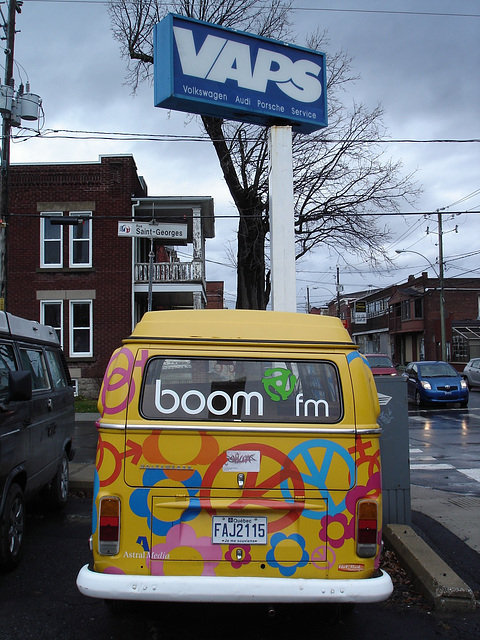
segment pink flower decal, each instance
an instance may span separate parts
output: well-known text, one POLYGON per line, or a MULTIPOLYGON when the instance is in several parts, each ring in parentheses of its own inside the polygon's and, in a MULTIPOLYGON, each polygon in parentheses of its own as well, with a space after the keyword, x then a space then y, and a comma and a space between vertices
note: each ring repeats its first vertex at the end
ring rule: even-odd
POLYGON ((251 561, 250 549, 250 545, 230 545, 228 550, 225 555, 225 559, 230 562, 232 567, 235 569, 239 569, 243 565, 249 564, 251 561), (238 548, 242 549, 244 553, 242 559, 238 560, 232 555, 235 549, 239 549, 238 548))
POLYGON ((215 569, 222 558, 222 552, 221 545, 216 545, 212 544, 210 537, 205 536, 201 537, 197 537, 195 530, 189 525, 183 523, 172 527, 167 533, 165 543, 155 545, 151 550, 150 557, 150 567, 152 575, 165 575, 164 568, 164 564, 169 562, 170 553, 175 549, 182 547, 190 547, 196 550, 200 555, 204 561, 204 565, 202 573, 203 576, 215 575, 215 569))
POLYGON ((345 540, 354 537, 354 521, 353 517, 349 522, 344 512, 331 517, 325 515, 320 522, 319 539, 325 542, 328 542, 331 547, 335 548, 339 548, 343 545, 345 540), (337 534, 341 528, 340 536, 337 534))

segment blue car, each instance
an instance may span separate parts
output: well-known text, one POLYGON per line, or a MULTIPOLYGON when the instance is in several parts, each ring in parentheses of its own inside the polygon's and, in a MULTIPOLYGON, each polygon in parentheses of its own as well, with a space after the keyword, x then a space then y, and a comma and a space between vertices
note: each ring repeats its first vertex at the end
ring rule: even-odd
POLYGON ((467 407, 469 395, 468 384, 461 375, 448 363, 441 361, 420 361, 408 363, 403 376, 407 378, 407 392, 409 400, 413 400, 417 406, 436 403, 459 403, 463 407, 467 407))

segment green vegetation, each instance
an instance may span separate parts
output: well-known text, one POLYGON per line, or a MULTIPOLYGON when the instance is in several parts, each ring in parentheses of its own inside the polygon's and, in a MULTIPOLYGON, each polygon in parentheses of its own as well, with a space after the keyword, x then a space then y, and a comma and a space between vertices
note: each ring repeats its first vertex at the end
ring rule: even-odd
POLYGON ((86 398, 82 396, 75 397, 75 411, 78 413, 98 413, 97 404, 97 399, 92 399, 86 398))

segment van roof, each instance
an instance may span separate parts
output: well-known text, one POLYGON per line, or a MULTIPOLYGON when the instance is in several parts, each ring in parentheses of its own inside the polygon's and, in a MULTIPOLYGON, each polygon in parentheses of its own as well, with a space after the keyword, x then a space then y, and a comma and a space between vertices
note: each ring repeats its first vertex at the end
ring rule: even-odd
POLYGON ((57 334, 53 327, 41 324, 38 322, 29 320, 13 315, 8 312, 0 311, 0 335, 5 335, 10 337, 37 343, 51 344, 58 346, 59 343, 57 334))
POLYGON ((169 339, 182 340, 287 342, 306 343, 324 343, 354 346, 349 334, 338 318, 331 316, 270 311, 217 309, 213 310, 200 310, 158 311, 147 312, 136 326, 127 342, 131 340, 162 340, 169 339))

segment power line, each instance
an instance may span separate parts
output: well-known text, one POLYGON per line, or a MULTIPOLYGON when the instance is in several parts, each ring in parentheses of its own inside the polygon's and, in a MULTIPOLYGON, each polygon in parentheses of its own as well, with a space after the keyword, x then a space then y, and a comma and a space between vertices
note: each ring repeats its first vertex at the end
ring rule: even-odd
MULTIPOLYGON (((204 135, 187 135, 116 132, 58 129, 47 129, 40 132, 33 130, 35 135, 16 134, 12 140, 26 140, 32 137, 53 139, 106 140, 135 141, 162 142, 212 142, 211 137, 204 135)), ((458 139, 400 139, 390 138, 386 139, 378 138, 357 139, 357 144, 461 144, 480 143, 480 138, 458 139)), ((312 136, 311 140, 312 144, 338 144, 346 140, 325 137, 320 140, 312 136)), ((256 141, 254 137, 247 137, 245 141, 256 141)), ((231 142, 235 138, 225 137, 225 140, 231 142)))
POLYGON ((453 13, 439 12, 406 11, 386 10, 351 9, 327 8, 322 8, 314 7, 316 8, 300 7, 292 7, 292 10, 297 11, 333 12, 342 13, 354 13, 375 14, 398 15, 408 15, 438 17, 458 17, 479 18, 480 14, 453 13))
MULTIPOLYGON (((438 17, 473 18, 479 18, 480 14, 459 13, 423 11, 376 10, 349 8, 344 9, 328 7, 301 7, 292 6, 291 11, 305 12, 344 13, 376 14, 385 15, 396 15, 438 17)), ((26 4, 30 3, 41 2, 49 4, 58 4, 109 5, 110 3, 103 0, 24 0, 26 4)), ((168 7, 172 3, 164 2, 157 2, 161 6, 168 7)), ((265 7, 269 7, 269 3, 266 3, 265 7)), ((130 4, 127 0, 126 4, 130 4)))

